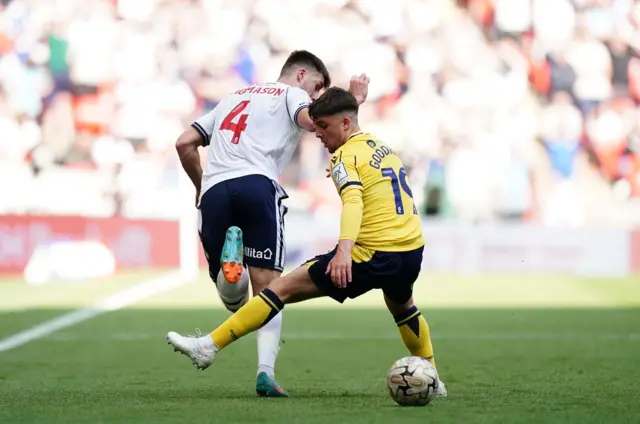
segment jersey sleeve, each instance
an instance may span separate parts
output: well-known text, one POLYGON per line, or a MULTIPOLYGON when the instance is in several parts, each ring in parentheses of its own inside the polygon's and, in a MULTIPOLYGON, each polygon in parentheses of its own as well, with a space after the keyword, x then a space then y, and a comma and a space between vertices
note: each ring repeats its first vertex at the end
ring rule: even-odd
POLYGON ((214 130, 215 122, 215 109, 199 118, 190 125, 203 137, 205 146, 209 145, 214 130))
POLYGON ((353 187, 363 191, 362 181, 357 169, 357 158, 354 152, 345 152, 341 151, 336 153, 331 157, 330 162, 331 176, 338 192, 342 198, 343 191, 349 187, 353 187))
POLYGON ((357 158, 354 152, 342 151, 333 155, 331 159, 331 176, 342 201, 342 205, 340 232, 340 240, 345 239, 356 241, 360 230, 363 212, 363 185, 357 167, 357 158))
POLYGON ((303 90, 299 88, 295 87, 288 87, 286 94, 286 108, 291 120, 298 126, 297 118, 300 111, 305 108, 308 107, 311 102, 309 95, 303 90))

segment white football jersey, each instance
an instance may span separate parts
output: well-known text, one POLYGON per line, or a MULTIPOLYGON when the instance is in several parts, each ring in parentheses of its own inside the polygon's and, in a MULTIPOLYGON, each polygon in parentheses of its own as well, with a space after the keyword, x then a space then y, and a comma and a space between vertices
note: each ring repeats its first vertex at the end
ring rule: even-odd
POLYGON ((297 125, 297 116, 300 110, 308 106, 312 100, 304 90, 281 83, 253 84, 225 97, 212 111, 195 121, 192 125, 205 139, 205 145, 209 145, 202 183, 201 194, 219 182, 243 176, 256 174, 263 175, 276 182, 287 164, 300 140, 304 130, 297 125))

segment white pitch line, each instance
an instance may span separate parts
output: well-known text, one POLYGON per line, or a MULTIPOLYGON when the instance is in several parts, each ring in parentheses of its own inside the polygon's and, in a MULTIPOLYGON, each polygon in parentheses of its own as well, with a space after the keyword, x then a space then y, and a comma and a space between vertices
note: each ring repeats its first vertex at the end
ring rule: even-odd
POLYGON ((120 291, 102 299, 92 306, 76 310, 47 321, 15 334, 0 341, 0 352, 7 351, 44 337, 48 336, 57 331, 73 326, 107 312, 118 310, 138 302, 177 288, 187 284, 195 280, 177 271, 173 271, 162 276, 150 279, 132 287, 120 291))
MULTIPOLYGON (((467 341, 471 340, 486 341, 527 341, 531 340, 538 341, 579 341, 584 340, 607 341, 640 341, 640 333, 603 333, 597 334, 585 333, 464 333, 437 333, 432 335, 433 340, 448 340, 467 341)), ((291 340, 361 340, 370 341, 399 340, 399 333, 382 333, 375 335, 364 335, 326 332, 320 333, 285 333, 281 337, 284 341, 291 340)), ((46 337, 46 341, 66 342, 111 340, 129 342, 144 341, 158 339, 158 334, 144 333, 116 333, 94 337, 73 333, 63 333, 46 337)))

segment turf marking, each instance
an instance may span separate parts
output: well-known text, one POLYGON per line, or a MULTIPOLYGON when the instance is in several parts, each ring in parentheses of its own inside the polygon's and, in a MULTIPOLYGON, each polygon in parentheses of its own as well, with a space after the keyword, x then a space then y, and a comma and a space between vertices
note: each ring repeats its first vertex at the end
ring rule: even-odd
POLYGON ((91 319, 99 315, 124 308, 135 303, 183 286, 196 280, 177 271, 173 271, 161 276, 145 280, 139 284, 117 292, 102 299, 90 307, 78 309, 41 323, 4 339, 0 340, 0 352, 8 351, 38 339, 49 336, 53 333, 91 319))
MULTIPOLYGON (((640 333, 577 333, 573 332, 567 333, 508 333, 440 333, 432 334, 433 340, 456 340, 463 341, 467 340, 494 341, 502 340, 509 341, 525 341, 529 340, 550 341, 594 340, 603 341, 640 341, 640 333)), ((395 340, 400 338, 398 333, 382 333, 370 336, 353 334, 324 332, 320 333, 285 333, 281 336, 284 341, 291 340, 366 340, 374 341, 383 340, 395 340)), ((93 337, 77 333, 68 332, 47 336, 45 340, 65 342, 110 340, 117 341, 144 341, 157 339, 162 335, 149 333, 115 333, 98 337, 93 337)))

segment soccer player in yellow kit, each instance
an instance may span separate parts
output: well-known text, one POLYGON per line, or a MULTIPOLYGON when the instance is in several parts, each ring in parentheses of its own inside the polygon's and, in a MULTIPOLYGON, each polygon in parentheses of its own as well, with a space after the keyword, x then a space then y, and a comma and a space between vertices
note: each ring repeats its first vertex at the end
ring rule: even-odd
MULTIPOLYGON (((333 251, 317 256, 287 275, 273 280, 265 290, 251 300, 211 333, 199 338, 197 348, 175 332, 168 333, 167 340, 177 350, 187 355, 198 368, 205 369, 213 362, 216 354, 237 339, 262 327, 288 304, 324 296, 328 296, 341 303, 348 298, 355 298, 373 289, 382 289, 387 306, 399 328, 403 342, 412 355, 425 358, 435 366, 434 356, 428 324, 414 303, 412 295, 413 285, 420 272, 425 242, 419 217, 401 160, 387 145, 370 134, 361 131, 358 124, 358 103, 351 93, 333 86, 308 107, 316 128, 316 135, 332 154, 329 167, 331 177, 343 202, 339 242, 333 251)), ((437 395, 446 396, 444 384, 440 382, 437 395)))

